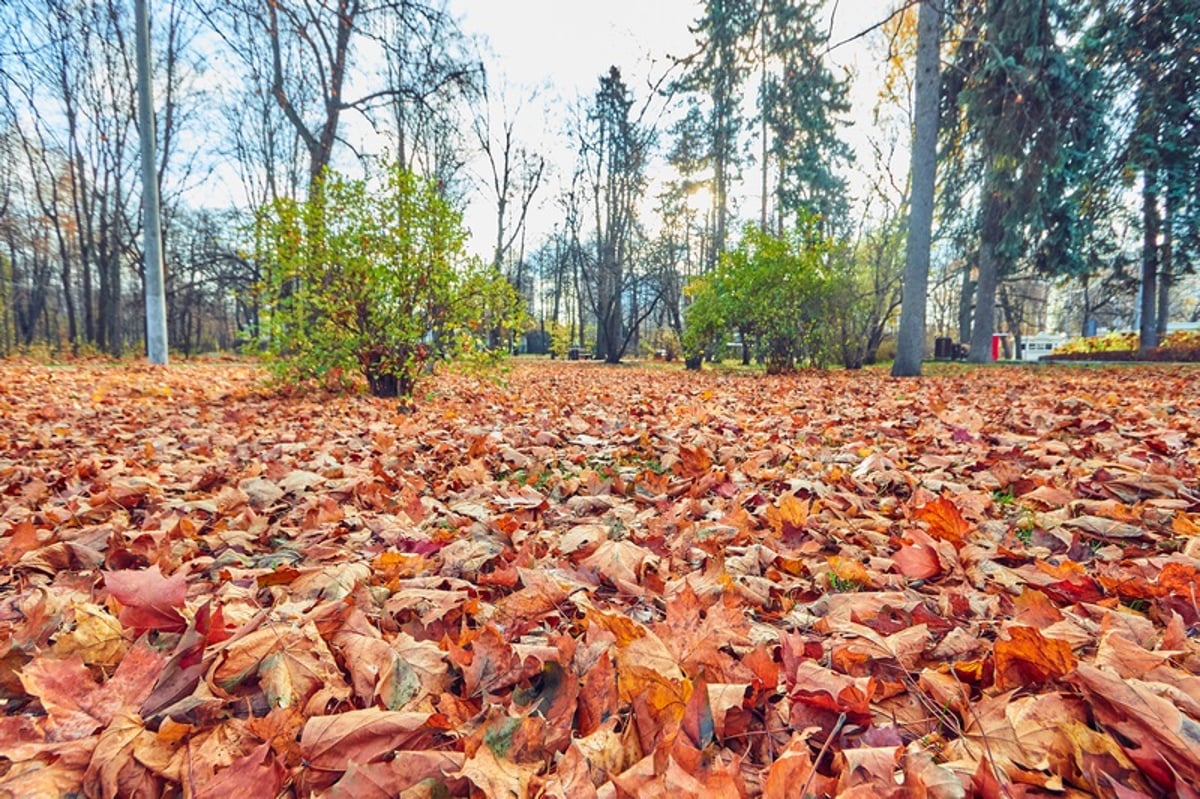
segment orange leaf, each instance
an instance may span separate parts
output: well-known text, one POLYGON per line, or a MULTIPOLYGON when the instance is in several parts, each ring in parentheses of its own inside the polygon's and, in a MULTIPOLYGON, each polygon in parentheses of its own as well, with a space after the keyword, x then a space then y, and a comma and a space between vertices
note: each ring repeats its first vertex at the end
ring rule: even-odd
POLYGON ((949 499, 945 497, 940 497, 918 509, 914 515, 916 520, 927 522, 929 533, 932 537, 953 542, 956 547, 961 546, 964 537, 971 529, 971 525, 963 516, 956 505, 949 499))
POLYGON ((266 574, 258 575, 256 579, 257 584, 261 587, 265 587, 275 585, 287 585, 294 581, 302 572, 292 567, 284 565, 278 567, 271 572, 266 574))
POLYGON ((1181 512, 1177 512, 1172 520, 1172 531, 1175 535, 1187 537, 1200 536, 1200 525, 1190 516, 1181 512))
POLYGON ((1194 566, 1173 560, 1164 565, 1157 579, 1157 595, 1162 596, 1174 595, 1194 597, 1200 594, 1200 573, 1194 566))
POLYGON ((1043 628, 1063 619, 1063 615, 1053 604, 1045 593, 1031 588, 1026 588, 1014 601, 1014 620, 1023 625, 1035 628, 1043 628))
POLYGON ((712 466, 712 454, 702 446, 692 447, 685 444, 680 446, 679 454, 683 477, 698 477, 708 473, 712 466))
MULTIPOLYGON (((814 766, 807 741, 797 733, 793 733, 792 738, 783 752, 774 761, 768 770, 763 786, 763 799, 786 799, 797 795, 801 785, 810 784, 810 790, 818 786, 811 784, 814 780, 814 766)), ((832 783, 826 787, 832 788, 833 779, 816 774, 815 781, 832 783)), ((826 795, 826 791, 821 791, 812 795, 826 795)))
POLYGON ((788 493, 781 497, 776 505, 768 506, 765 512, 766 520, 776 534, 783 538, 793 535, 802 529, 809 516, 810 508, 809 502, 798 499, 794 494, 788 493))
POLYGON ((1075 670, 1078 661, 1069 644, 1059 639, 1047 638, 1033 627, 1012 625, 1006 628, 1008 639, 996 640, 993 649, 995 660, 995 679, 997 688, 1001 690, 1038 684, 1066 676, 1075 670))
POLYGON ((857 561, 852 559, 838 556, 830 556, 828 560, 830 571, 840 580, 849 583, 853 583, 859 586, 868 586, 872 584, 872 576, 863 565, 857 561))
POLYGON ((586 614, 587 623, 597 625, 610 632, 617 638, 617 644, 624 647, 640 638, 646 637, 646 628, 631 619, 626 615, 589 610, 586 614))
POLYGON ((4 534, 6 539, 0 551, 0 565, 9 566, 16 564, 24 554, 35 549, 41 545, 37 532, 31 520, 26 518, 14 526, 4 534))
POLYGON ((270 743, 263 743, 245 756, 236 760, 227 768, 221 770, 210 779, 196 786, 194 796, 198 799, 221 799, 232 796, 268 797, 278 795, 288 772, 272 751, 270 743))
POLYGON ((311 768, 322 770, 345 771, 351 762, 370 763, 397 750, 433 748, 437 735, 446 726, 440 716, 428 713, 383 711, 373 708, 349 711, 331 716, 320 716, 308 718, 301 735, 301 749, 311 768))

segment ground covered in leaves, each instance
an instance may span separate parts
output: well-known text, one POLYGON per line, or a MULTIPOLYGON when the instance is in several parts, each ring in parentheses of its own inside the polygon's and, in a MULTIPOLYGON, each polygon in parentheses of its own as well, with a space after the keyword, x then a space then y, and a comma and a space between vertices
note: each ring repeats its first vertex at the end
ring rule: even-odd
POLYGON ((1023 796, 1196 797, 1200 776, 1200 369, 1179 367, 955 369, 918 381, 894 381, 878 373, 828 373, 768 378, 548 363, 519 365, 500 380, 440 375, 423 383, 413 412, 383 400, 264 388, 263 374, 247 364, 217 363, 151 367, 4 362, 0 378, 0 796, 356 797, 1023 796))

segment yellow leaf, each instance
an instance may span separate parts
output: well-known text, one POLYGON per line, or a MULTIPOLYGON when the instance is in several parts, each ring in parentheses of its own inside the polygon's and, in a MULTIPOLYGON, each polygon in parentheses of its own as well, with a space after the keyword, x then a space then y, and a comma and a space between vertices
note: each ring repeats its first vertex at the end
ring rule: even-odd
POLYGON ((90 602, 75 606, 75 628, 68 634, 59 636, 54 646, 54 653, 63 658, 77 652, 86 665, 115 666, 120 662, 127 648, 121 623, 102 606, 90 602))

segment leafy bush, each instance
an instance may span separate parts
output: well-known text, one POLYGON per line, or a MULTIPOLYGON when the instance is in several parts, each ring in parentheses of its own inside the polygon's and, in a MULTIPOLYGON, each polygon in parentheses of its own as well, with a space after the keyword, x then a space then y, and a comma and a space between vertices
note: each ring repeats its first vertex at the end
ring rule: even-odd
POLYGON ((1118 352, 1129 352, 1136 351, 1138 347, 1138 337, 1136 333, 1108 333, 1102 335, 1084 338, 1079 338, 1068 341, 1058 347, 1053 351, 1052 355, 1083 353, 1118 352))
POLYGON ((687 291, 694 300, 688 309, 683 344, 688 363, 698 365, 697 358, 720 346, 721 338, 736 330, 746 346, 754 346, 756 355, 765 361, 769 373, 792 371, 800 362, 821 366, 829 356, 828 341, 820 323, 830 318, 834 279, 827 265, 829 247, 819 236, 814 220, 802 220, 796 229, 783 236, 775 236, 748 225, 737 248, 722 255, 715 272, 691 283, 687 291))
POLYGON ((256 229, 257 254, 265 268, 264 296, 269 348, 281 373, 298 378, 325 377, 358 368, 375 396, 409 396, 422 369, 434 358, 480 358, 488 355, 480 344, 490 331, 517 323, 521 304, 514 290, 496 271, 466 257, 461 218, 431 182, 401 169, 390 169, 378 186, 329 173, 304 204, 280 199, 259 214, 256 229))
POLYGON ((1138 353, 1138 334, 1130 332, 1115 332, 1093 337, 1074 339, 1057 348, 1048 357, 1055 360, 1133 361, 1138 360, 1155 361, 1200 362, 1200 331, 1175 331, 1160 339, 1159 346, 1146 353, 1138 353))
POLYGON ((545 324, 545 328, 549 336, 549 353, 552 358, 562 358, 566 357, 571 346, 571 331, 569 327, 560 323, 551 321, 545 324))

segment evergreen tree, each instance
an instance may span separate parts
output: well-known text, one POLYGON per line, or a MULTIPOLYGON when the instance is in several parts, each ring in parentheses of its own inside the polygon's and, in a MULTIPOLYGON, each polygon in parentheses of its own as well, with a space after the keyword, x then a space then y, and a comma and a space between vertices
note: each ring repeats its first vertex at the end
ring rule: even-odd
POLYGON ((1088 55, 1107 77, 1105 103, 1115 111, 1109 127, 1120 149, 1093 166, 1097 178, 1118 185, 1140 178, 1142 243, 1140 347, 1144 350, 1156 347, 1158 335, 1165 330, 1172 278, 1190 268, 1200 242, 1200 51, 1194 43, 1200 40, 1200 7, 1192 0, 1097 0, 1095 17, 1084 42, 1088 55))
POLYGON ((818 6, 786 0, 763 0, 759 10, 759 56, 762 75, 759 105, 764 125, 764 175, 768 159, 776 165, 775 198, 779 230, 785 218, 794 218, 797 211, 818 215, 827 234, 836 222, 845 218, 847 209, 844 179, 837 174, 835 166, 849 162, 852 150, 838 135, 839 115, 849 112, 848 79, 837 79, 822 60, 829 36, 819 30, 816 18, 818 6))
POLYGON ((682 61, 686 71, 669 87, 672 93, 690 94, 705 105, 696 104, 675 131, 680 141, 690 146, 679 148, 673 158, 682 168, 691 167, 690 173, 711 170, 714 226, 709 268, 713 266, 719 253, 724 250, 728 232, 730 212, 728 192, 741 161, 738 142, 746 123, 741 107, 741 89, 748 71, 748 64, 742 52, 756 19, 757 3, 753 0, 705 0, 702 14, 692 30, 697 36, 697 51, 682 61))
POLYGON ((959 46, 944 83, 946 149, 951 190, 945 193, 947 213, 962 217, 968 196, 978 195, 978 203, 967 221, 976 234, 978 282, 970 343, 972 362, 990 361, 998 280, 1016 270, 1019 260, 1029 257, 1043 273, 1064 273, 1077 269, 1078 207, 1077 174, 1094 137, 1093 97, 1090 75, 1079 57, 1063 45, 1076 38, 1083 13, 1076 7, 1045 0, 964 0, 959 10, 959 46))

